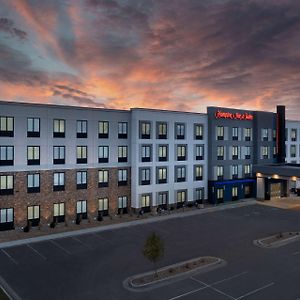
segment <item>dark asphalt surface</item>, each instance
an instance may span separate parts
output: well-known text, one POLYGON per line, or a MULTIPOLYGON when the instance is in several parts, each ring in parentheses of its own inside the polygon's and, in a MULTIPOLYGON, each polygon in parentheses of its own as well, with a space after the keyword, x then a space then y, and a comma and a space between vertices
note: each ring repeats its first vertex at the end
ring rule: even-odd
POLYGON ((134 299, 164 299, 168 300, 183 299, 219 300, 232 299, 279 300, 300 299, 300 241, 279 248, 269 249, 262 249, 253 245, 253 240, 282 231, 293 231, 300 230, 300 210, 284 210, 258 205, 249 206, 195 216, 164 221, 151 224, 140 225, 127 228, 53 240, 15 247, 0 250, 0 275, 18 295, 22 299, 35 300, 74 299, 134 299), (142 255, 141 251, 145 239, 150 232, 156 232, 165 240, 165 255, 159 266, 163 266, 196 257, 209 255, 219 257, 228 261, 226 266, 173 283, 169 285, 144 292, 133 292, 123 288, 123 281, 129 276, 151 270, 152 266, 142 255))

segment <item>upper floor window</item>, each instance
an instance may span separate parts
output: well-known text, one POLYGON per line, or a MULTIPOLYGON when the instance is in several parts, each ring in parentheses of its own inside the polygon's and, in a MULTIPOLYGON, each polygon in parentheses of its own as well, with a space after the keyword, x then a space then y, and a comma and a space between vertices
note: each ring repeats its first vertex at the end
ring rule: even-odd
POLYGON ((217 180, 223 180, 224 174, 224 166, 217 166, 217 180))
POLYGON ((167 167, 157 167, 157 183, 160 184, 167 183, 167 167))
POLYGON ((14 184, 13 175, 0 175, 0 195, 9 195, 13 194, 14 190, 14 184))
POLYGON ((118 172, 118 186, 123 186, 127 185, 128 179, 128 170, 126 169, 119 169, 118 172))
POLYGON ((98 149, 98 163, 108 163, 109 161, 109 146, 99 146, 98 149))
POLYGON ((202 140, 203 138, 203 125, 201 124, 194 124, 194 138, 197 140, 202 140))
POLYGON ((201 165, 198 165, 194 166, 194 179, 195 181, 199 181, 203 180, 203 166, 201 165))
POLYGON ((185 139, 185 124, 183 123, 175 123, 175 138, 178 139, 185 139))
POLYGON ((277 135, 277 130, 275 129, 273 129, 273 141, 276 141, 277 135))
POLYGON ((297 129, 291 129, 291 141, 297 141, 297 129))
POLYGON ((77 189, 87 189, 87 171, 77 171, 76 176, 76 183, 77 189))
POLYGON ((27 118, 27 137, 40 137, 40 118, 27 118))
POLYGON ((195 159, 198 160, 203 160, 204 158, 204 145, 196 145, 195 148, 195 159))
POLYGON ((63 172, 55 172, 53 175, 53 191, 61 191, 65 190, 65 173, 63 172))
POLYGON ((187 159, 186 154, 186 145, 177 145, 177 161, 183 161, 187 159))
POLYGON ((238 177, 238 165, 232 165, 232 179, 237 179, 238 177))
POLYGON ((224 140, 224 127, 222 126, 217 126, 217 140, 224 140))
POLYGON ((87 128, 88 125, 87 120, 77 120, 77 138, 86 138, 88 137, 87 128))
POLYGON ((107 170, 99 170, 98 173, 98 187, 108 187, 109 183, 109 171, 107 170))
POLYGON ((14 119, 13 117, 1 116, 0 117, 0 136, 11 137, 15 136, 14 135, 14 119))
POLYGON ((150 185, 151 179, 151 169, 149 168, 141 168, 140 171, 140 185, 150 185))
POLYGON ((251 175, 251 165, 250 164, 246 164, 245 166, 244 164, 244 173, 245 177, 250 177, 251 175))
POLYGON ((40 146, 28 146, 27 149, 27 164, 30 165, 39 165, 40 163, 40 146))
POLYGON ((217 146, 217 160, 224 160, 224 146, 217 146))
POLYGON ((141 161, 144 162, 149 162, 152 160, 151 149, 152 151, 152 146, 150 145, 142 145, 141 150, 141 161))
POLYGON ((107 121, 99 121, 98 124, 98 137, 101 138, 108 138, 109 136, 109 122, 107 121))
POLYGON ((54 119, 53 122, 53 137, 56 138, 64 138, 65 136, 65 120, 61 119, 54 119))
POLYGON ((140 138, 143 139, 150 139, 151 137, 151 124, 150 122, 142 121, 140 123, 140 138))
POLYGON ((87 146, 77 146, 76 154, 77 164, 86 164, 87 162, 87 146))
POLYGON ((246 146, 245 149, 245 159, 250 159, 251 157, 251 147, 250 146, 246 146))
POLYGON ((269 147, 267 146, 262 146, 261 149, 261 158, 264 159, 268 159, 269 157, 269 147))
POLYGON ((128 160, 128 147, 126 146, 118 146, 118 162, 127 162, 128 160))
POLYGON ((28 174, 27 177, 27 192, 30 193, 36 193, 40 192, 40 174, 38 173, 34 174, 28 174))
POLYGON ((244 135, 245 141, 251 141, 252 131, 252 129, 250 128, 244 128, 244 135))
POLYGON ((268 141, 268 129, 267 128, 263 128, 262 127, 261 132, 262 141, 268 141))
POLYGON ((232 130, 232 140, 238 140, 238 127, 233 127, 232 130))
POLYGON ((297 157, 296 156, 296 145, 290 145, 290 156, 293 158, 297 157))
POLYGON ((168 159, 168 145, 159 145, 158 148, 158 161, 167 161, 168 159))
POLYGON ((14 146, 0 146, 0 166, 9 166, 14 164, 14 146))
POLYGON ((178 182, 182 182, 186 181, 186 167, 184 166, 175 166, 175 181, 178 182))
POLYGON ((54 146, 53 149, 53 164, 65 164, 65 146, 54 146))
POLYGON ((237 160, 239 157, 239 147, 237 146, 232 146, 232 158, 233 160, 237 160))
POLYGON ((118 125, 118 138, 121 139, 127 139, 128 135, 128 123, 126 122, 119 122, 118 125))
POLYGON ((168 126, 166 122, 157 122, 157 139, 167 139, 168 130, 168 126))

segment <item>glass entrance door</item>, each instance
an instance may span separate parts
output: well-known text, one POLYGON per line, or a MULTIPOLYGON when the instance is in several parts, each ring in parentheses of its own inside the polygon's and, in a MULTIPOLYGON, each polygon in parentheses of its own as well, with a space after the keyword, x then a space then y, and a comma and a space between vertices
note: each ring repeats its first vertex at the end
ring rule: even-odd
POLYGON ((270 192, 271 199, 281 198, 281 183, 271 183, 270 186, 270 191, 271 193, 270 192))

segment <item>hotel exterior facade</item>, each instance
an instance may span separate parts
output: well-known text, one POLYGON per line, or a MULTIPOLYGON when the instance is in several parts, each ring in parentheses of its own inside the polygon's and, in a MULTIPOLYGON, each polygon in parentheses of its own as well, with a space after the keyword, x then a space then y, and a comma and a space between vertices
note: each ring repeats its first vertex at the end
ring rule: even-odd
MULTIPOLYGON (((261 174, 262 180, 257 180, 255 168, 275 163, 278 159, 278 113, 236 110, 227 108, 208 107, 207 114, 134 108, 129 111, 9 102, 2 101, 0 108, 0 230, 6 230, 40 225, 45 226, 62 222, 79 222, 85 219, 100 220, 107 215, 156 211, 159 207, 163 209, 175 209, 183 206, 206 202, 217 203, 251 197, 256 197, 257 193, 264 198, 271 188, 271 195, 287 195, 291 188, 296 189, 297 178, 281 177, 270 179, 270 174, 261 174), (276 183, 272 187, 272 179, 276 183)), ((300 162, 300 121, 285 121, 287 162, 295 164, 300 162)))

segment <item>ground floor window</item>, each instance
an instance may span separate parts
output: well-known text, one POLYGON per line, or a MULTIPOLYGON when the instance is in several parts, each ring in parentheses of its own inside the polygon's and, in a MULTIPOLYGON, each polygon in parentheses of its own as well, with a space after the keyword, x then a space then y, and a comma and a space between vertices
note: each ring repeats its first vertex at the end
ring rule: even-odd
POLYGON ((3 208, 1 209, 0 210, 0 231, 5 230, 14 229, 14 212, 13 208, 3 208))
POLYGON ((55 203, 54 206, 54 212, 53 217, 54 215, 53 221, 56 222, 64 222, 65 220, 65 203, 55 203))
POLYGON ((123 214, 128 212, 127 205, 128 207, 128 197, 126 196, 119 196, 118 199, 118 214, 123 214))
POLYGON ((251 197, 252 191, 251 185, 245 185, 244 188, 244 194, 245 198, 247 198, 251 197))
POLYGON ((98 209, 98 215, 105 216, 109 215, 108 214, 109 205, 109 201, 107 197, 103 197, 105 198, 99 198, 98 201, 99 206, 98 209))
POLYGON ((217 188, 217 198, 218 202, 223 202, 224 194, 224 189, 222 188, 217 188))
POLYGON ((151 208, 150 209, 151 203, 151 194, 142 194, 141 197, 141 206, 144 212, 150 212, 151 208))
POLYGON ((195 191, 195 201, 200 204, 202 204, 204 199, 204 188, 196 188, 195 191))
POLYGON ((159 207, 163 209, 167 209, 168 199, 168 192, 159 192, 158 195, 158 199, 157 203, 159 207))
POLYGON ((32 226, 38 226, 40 221, 40 207, 39 205, 36 205, 32 206, 28 206, 27 209, 27 218, 31 225, 32 226))
POLYGON ((85 200, 79 200, 78 202, 77 200, 76 210, 77 216, 77 220, 86 219, 87 219, 87 201, 85 200))
POLYGON ((237 200, 238 198, 238 187, 234 187, 236 186, 232 187, 232 200, 237 200))
POLYGON ((185 205, 184 204, 186 200, 187 191, 185 190, 179 190, 181 191, 177 191, 177 207, 181 207, 185 205))

